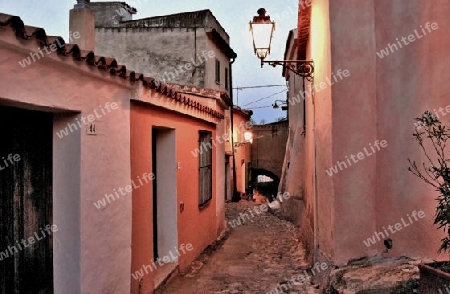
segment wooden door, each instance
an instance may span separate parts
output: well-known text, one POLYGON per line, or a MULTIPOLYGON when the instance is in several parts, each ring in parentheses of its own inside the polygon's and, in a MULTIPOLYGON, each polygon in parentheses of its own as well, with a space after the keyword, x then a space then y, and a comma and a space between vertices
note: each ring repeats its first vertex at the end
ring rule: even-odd
POLYGON ((48 225, 53 225, 52 220, 52 131, 53 118, 52 114, 25 110, 9 107, 0 107, 0 252, 0 294, 48 294, 53 293, 53 272, 52 229, 48 230, 48 225))

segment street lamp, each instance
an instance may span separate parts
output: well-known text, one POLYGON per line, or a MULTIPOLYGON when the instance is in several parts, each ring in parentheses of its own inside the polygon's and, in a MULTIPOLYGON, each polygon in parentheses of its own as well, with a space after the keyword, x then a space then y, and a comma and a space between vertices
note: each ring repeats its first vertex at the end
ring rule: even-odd
POLYGON ((247 132, 244 132, 244 142, 234 142, 234 147, 239 147, 243 146, 247 144, 252 144, 253 140, 253 136, 252 132, 248 131, 245 131, 247 132))
POLYGON ((250 29, 252 33, 254 50, 255 54, 262 60, 264 60, 270 52, 270 49, 273 36, 273 33, 275 29, 275 22, 270 20, 270 16, 266 16, 266 11, 264 8, 260 8, 257 12, 259 16, 254 16, 253 21, 250 22, 250 29))
POLYGON ((287 110, 288 108, 288 103, 286 101, 280 100, 275 100, 275 103, 271 105, 273 106, 272 107, 275 109, 281 108, 280 107, 277 103, 277 101, 281 103, 282 104, 281 109, 283 110, 287 110))
POLYGON ((252 143, 253 141, 253 135, 250 131, 246 131, 244 134, 244 140, 247 142, 252 143))
POLYGON ((280 65, 298 75, 312 81, 314 72, 314 66, 313 61, 303 60, 277 60, 269 61, 265 59, 270 53, 272 43, 273 33, 275 29, 275 22, 270 19, 270 16, 266 16, 266 11, 263 7, 257 10, 258 16, 254 16, 252 21, 250 21, 250 30, 252 34, 254 51, 257 56, 261 61, 261 66, 262 68, 265 62, 274 67, 280 65))

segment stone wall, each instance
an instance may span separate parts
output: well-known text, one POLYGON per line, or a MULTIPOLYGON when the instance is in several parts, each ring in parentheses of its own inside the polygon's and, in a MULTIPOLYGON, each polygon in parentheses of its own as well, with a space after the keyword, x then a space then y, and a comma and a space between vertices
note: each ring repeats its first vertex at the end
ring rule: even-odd
MULTIPOLYGON (((119 63, 126 64, 129 69, 157 79, 167 83, 205 87, 205 60, 209 59, 206 49, 206 39, 207 37, 203 28, 126 28, 96 28, 96 54, 108 56, 114 56, 119 63)), ((214 71, 213 67, 210 71, 214 71)))
POLYGON ((286 148, 286 143, 288 138, 289 130, 288 121, 281 122, 263 125, 254 125, 252 130, 254 139, 252 145, 252 167, 268 170, 272 172, 281 178, 282 170, 286 148))
POLYGON ((136 9, 133 8, 123 2, 92 2, 88 5, 95 14, 95 27, 116 27, 120 26, 120 21, 127 21, 132 20, 132 15, 136 13, 136 9))
POLYGON ((225 80, 226 67, 230 73, 229 57, 206 34, 213 29, 229 44, 229 36, 209 10, 196 11, 130 21, 119 22, 113 18, 118 15, 118 11, 130 19, 133 10, 121 3, 109 4, 96 3, 93 7, 96 19, 95 42, 95 54, 114 57, 119 63, 126 64, 128 69, 153 77, 159 81, 167 83, 193 86, 230 92, 231 85, 228 77, 228 89, 225 80), (216 58, 220 63, 220 82, 215 81, 216 64, 216 58))

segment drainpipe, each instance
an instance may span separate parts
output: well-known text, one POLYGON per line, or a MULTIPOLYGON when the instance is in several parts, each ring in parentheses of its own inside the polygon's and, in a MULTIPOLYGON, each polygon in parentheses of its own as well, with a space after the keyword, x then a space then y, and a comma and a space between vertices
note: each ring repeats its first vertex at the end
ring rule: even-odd
POLYGON ((234 109, 233 93, 232 72, 232 65, 235 61, 235 58, 232 58, 229 63, 229 73, 230 87, 231 91, 229 91, 230 93, 231 105, 230 113, 231 119, 230 117, 231 127, 231 144, 233 156, 233 190, 232 201, 236 202, 240 200, 240 195, 238 195, 237 189, 236 168, 235 152, 234 139, 234 121, 233 117, 234 109))

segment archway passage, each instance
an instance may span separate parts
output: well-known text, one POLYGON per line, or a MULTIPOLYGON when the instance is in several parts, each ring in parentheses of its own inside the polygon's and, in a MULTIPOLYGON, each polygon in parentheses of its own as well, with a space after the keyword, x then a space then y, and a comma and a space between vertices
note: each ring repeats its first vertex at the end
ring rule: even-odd
POLYGON ((250 177, 249 190, 259 194, 267 198, 271 202, 275 200, 278 191, 278 187, 280 180, 276 174, 271 171, 265 169, 257 168, 251 168, 250 171, 251 175, 250 177))

